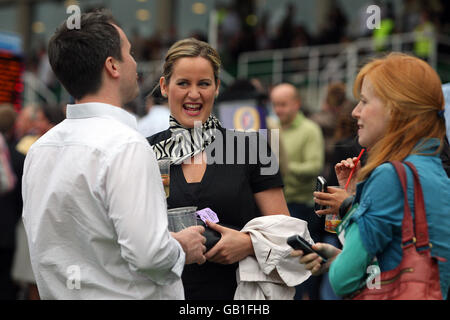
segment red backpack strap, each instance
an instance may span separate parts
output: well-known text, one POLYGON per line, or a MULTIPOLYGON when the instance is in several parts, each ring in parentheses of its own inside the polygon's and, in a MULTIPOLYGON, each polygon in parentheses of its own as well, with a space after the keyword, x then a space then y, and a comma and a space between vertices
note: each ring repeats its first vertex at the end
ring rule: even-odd
POLYGON ((414 213, 415 235, 417 240, 416 245, 417 248, 423 247, 427 246, 428 248, 424 251, 429 250, 429 237, 425 206, 422 188, 420 182, 417 170, 414 165, 410 162, 405 162, 406 165, 412 170, 414 178, 414 206, 415 208, 414 213))
MULTIPOLYGON (((407 184, 406 171, 402 163, 398 161, 390 161, 396 171, 400 181, 403 190, 404 200, 404 212, 402 224, 402 247, 408 242, 414 242, 413 221, 410 208, 408 201, 407 194, 407 184)), ((415 245, 411 243, 406 246, 415 245)))

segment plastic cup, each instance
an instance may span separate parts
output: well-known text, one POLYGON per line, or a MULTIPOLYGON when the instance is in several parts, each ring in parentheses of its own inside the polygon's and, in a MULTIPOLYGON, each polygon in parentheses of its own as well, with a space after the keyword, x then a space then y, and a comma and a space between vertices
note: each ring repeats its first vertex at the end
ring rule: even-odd
POLYGON ((336 233, 336 229, 337 227, 341 222, 342 221, 338 214, 327 214, 325 218, 325 231, 332 233, 336 233))
MULTIPOLYGON (((338 225, 342 222, 341 217, 337 214, 327 214, 325 217, 325 231, 329 232, 330 233, 336 233, 336 229, 338 225)), ((341 188, 342 190, 342 187, 338 186, 332 186, 330 187, 337 188, 341 188)))
POLYGON ((169 209, 168 212, 168 227, 169 231, 174 232, 178 232, 188 227, 197 225, 197 221, 196 214, 197 207, 192 206, 190 207, 184 207, 169 209))
POLYGON ((166 198, 168 198, 170 194, 170 159, 166 158, 158 160, 158 164, 162 181, 164 189, 166 196, 166 198))

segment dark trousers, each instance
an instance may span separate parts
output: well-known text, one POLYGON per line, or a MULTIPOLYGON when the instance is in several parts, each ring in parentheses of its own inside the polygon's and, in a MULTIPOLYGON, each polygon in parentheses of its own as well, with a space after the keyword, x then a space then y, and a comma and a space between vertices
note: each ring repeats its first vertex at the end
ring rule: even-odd
POLYGON ((16 300, 17 288, 12 279, 12 267, 14 255, 14 249, 8 248, 0 248, 0 300, 16 300))
MULTIPOLYGON (((299 203, 288 203, 288 208, 290 212, 291 216, 305 221, 308 223, 308 229, 310 233, 312 239, 316 242, 320 242, 323 234, 324 224, 324 219, 317 216, 314 211, 314 208, 305 204, 299 203)), ((320 296, 320 290, 321 276, 312 276, 307 280, 296 287, 296 293, 294 299, 297 300, 303 300, 303 298, 308 298, 312 300, 319 300, 320 296)))

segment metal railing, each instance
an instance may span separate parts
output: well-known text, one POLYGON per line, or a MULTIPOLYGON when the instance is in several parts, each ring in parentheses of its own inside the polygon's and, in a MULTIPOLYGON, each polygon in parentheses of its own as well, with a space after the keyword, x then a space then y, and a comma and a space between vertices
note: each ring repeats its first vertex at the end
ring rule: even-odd
MULTIPOLYGON (((338 81, 346 83, 349 98, 352 96, 352 89, 354 80, 361 65, 373 56, 389 51, 397 51, 412 54, 416 38, 414 33, 406 33, 402 34, 395 34, 385 39, 382 50, 376 48, 373 38, 364 38, 348 43, 304 47, 274 50, 247 52, 240 55, 238 62, 238 78, 258 78, 268 85, 274 85, 281 82, 287 81, 299 87, 307 108, 311 111, 318 110, 324 98, 325 89, 330 83, 338 81)), ((440 35, 434 35, 431 39, 431 49, 427 60, 433 68, 437 69, 440 63, 446 66, 450 77, 450 55, 438 54, 438 46, 446 46, 450 53, 450 38, 440 35)))
POLYGON ((58 100, 56 96, 46 85, 43 81, 39 79, 36 75, 31 72, 24 72, 23 76, 24 88, 24 104, 29 104, 37 103, 43 99, 45 101, 50 104, 55 105, 57 104, 58 100))
MULTIPOLYGON (((246 52, 239 56, 237 78, 257 78, 267 85, 273 85, 285 81, 292 83, 299 88, 308 110, 315 111, 319 109, 328 85, 333 82, 341 81, 347 84, 348 97, 352 97, 352 89, 354 80, 361 65, 370 58, 383 52, 375 50, 373 38, 363 38, 350 43, 292 48, 287 49, 246 52)), ((431 52, 427 59, 431 66, 438 70, 443 82, 450 82, 450 37, 435 34, 432 41, 431 52)), ((29 102, 35 100, 39 96, 49 102, 68 100, 69 96, 65 90, 59 98, 31 73, 26 72, 24 76, 25 100, 29 102)), ((387 38, 385 44, 385 51, 398 51, 412 54, 415 38, 413 33, 391 35, 387 38)), ((142 76, 142 87, 149 86, 161 76, 163 60, 159 60, 138 62, 138 71, 142 76)), ((221 84, 226 87, 232 84, 235 78, 225 70, 221 69, 221 84)))

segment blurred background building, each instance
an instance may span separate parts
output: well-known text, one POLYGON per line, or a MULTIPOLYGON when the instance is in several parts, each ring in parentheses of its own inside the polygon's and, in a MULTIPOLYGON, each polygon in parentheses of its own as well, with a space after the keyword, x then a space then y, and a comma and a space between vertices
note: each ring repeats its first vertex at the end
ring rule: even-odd
MULTIPOLYGON (((46 45, 57 26, 70 15, 65 10, 71 5, 78 5, 82 13, 100 7, 109 8, 132 42, 135 57, 138 62, 142 87, 148 86, 160 75, 162 59, 168 47, 176 40, 191 36, 210 42, 219 50, 223 61, 222 84, 226 88, 238 78, 257 79, 267 88, 282 81, 287 81, 297 86, 304 97, 305 110, 318 111, 325 97, 328 84, 339 81, 346 83, 348 92, 351 97, 352 83, 359 67, 367 58, 385 51, 399 51, 413 53, 427 60, 439 73, 444 83, 450 81, 450 14, 448 1, 396 0, 389 1, 339 0, 132 0, 0 0, 0 31, 4 34, 17 35, 21 45, 24 70, 23 82, 23 99, 26 103, 38 98, 56 102, 65 103, 70 99, 54 78, 47 62, 46 45), (371 30, 368 26, 368 21, 373 23, 374 13, 369 7, 375 5, 379 8, 379 28, 371 30)), ((135 111, 140 117, 145 109, 142 104, 138 104, 135 111)))
MULTIPOLYGON (((208 42, 219 50, 222 60, 220 95, 216 101, 215 112, 225 126, 240 129, 278 128, 268 97, 272 87, 282 82, 290 82, 300 91, 302 112, 321 126, 325 139, 325 159, 327 164, 322 173, 333 186, 333 164, 344 155, 360 153, 355 138, 356 125, 350 114, 356 102, 352 100, 353 82, 361 65, 371 58, 394 50, 415 55, 427 61, 439 74, 443 83, 450 82, 450 0, 393 0, 389 1, 365 0, 77 0, 0 0, 0 108, 0 116, 12 155, 16 156, 14 163, 17 177, 22 176, 23 158, 31 144, 49 129, 64 118, 64 106, 74 101, 53 75, 46 51, 48 41, 58 26, 72 14, 67 8, 76 4, 82 13, 98 8, 108 8, 129 38, 138 67, 141 95, 124 107, 141 121, 158 109, 167 116, 168 110, 152 90, 161 74, 164 55, 175 41, 188 37, 195 37, 208 42)), ((0 226, 0 299, 35 299, 39 297, 31 270, 24 232, 20 230, 21 200, 19 183, 14 192, 0 196, 1 208, 0 215, 11 217, 0 226), (15 232, 16 224, 18 229, 15 244, 15 232)), ((324 282, 320 299, 336 299, 331 289, 324 282)), ((284 147, 280 144, 280 161, 283 172, 287 170, 287 158, 284 147)))

